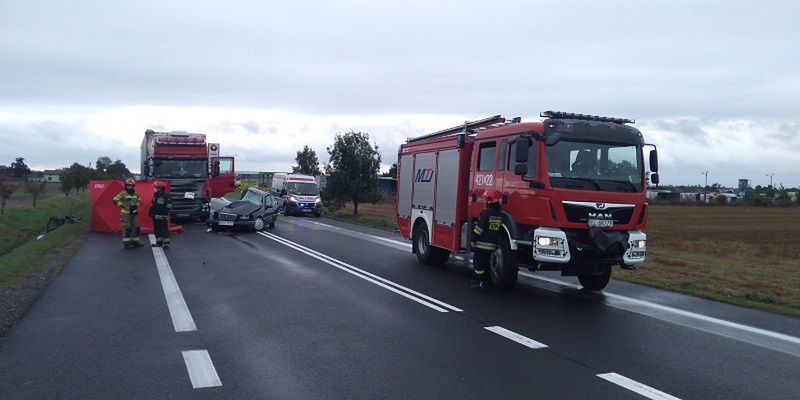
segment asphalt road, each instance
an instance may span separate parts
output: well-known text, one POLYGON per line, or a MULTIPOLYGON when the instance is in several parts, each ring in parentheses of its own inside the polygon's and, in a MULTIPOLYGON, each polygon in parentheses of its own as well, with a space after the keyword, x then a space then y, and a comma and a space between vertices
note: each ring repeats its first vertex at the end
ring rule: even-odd
POLYGON ((187 232, 173 238, 173 249, 123 250, 119 238, 93 234, 13 331, 0 341, 0 399, 329 399, 384 398, 488 399, 500 398, 585 399, 798 399, 800 391, 800 320, 613 281, 602 295, 576 289, 574 281, 553 274, 525 273, 514 290, 477 293, 465 288, 471 272, 463 261, 454 259, 443 268, 418 265, 406 242, 392 234, 327 220, 286 217, 267 233, 211 234, 201 226, 187 226, 187 232))

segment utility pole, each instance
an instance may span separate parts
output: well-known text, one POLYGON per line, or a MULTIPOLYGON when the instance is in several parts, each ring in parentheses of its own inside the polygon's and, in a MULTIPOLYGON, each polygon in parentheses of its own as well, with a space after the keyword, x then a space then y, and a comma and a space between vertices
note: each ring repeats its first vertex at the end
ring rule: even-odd
POLYGON ((772 187, 773 185, 773 179, 774 173, 765 174, 770 178, 770 185, 768 186, 772 187))
POLYGON ((705 175, 705 182, 704 191, 708 186, 708 175, 709 171, 705 171, 700 173, 703 175, 705 175))

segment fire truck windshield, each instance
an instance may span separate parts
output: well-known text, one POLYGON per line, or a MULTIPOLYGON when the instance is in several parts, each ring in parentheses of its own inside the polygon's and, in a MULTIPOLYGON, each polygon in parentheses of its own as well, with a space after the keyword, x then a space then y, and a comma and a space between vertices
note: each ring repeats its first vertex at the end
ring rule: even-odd
POLYGON ((206 178, 208 174, 208 165, 206 160, 156 160, 154 164, 154 173, 156 177, 161 178, 183 179, 198 178, 206 178))
POLYGON ((584 190, 630 192, 639 192, 643 191, 642 182, 642 165, 639 146, 624 144, 604 144, 580 142, 562 140, 551 146, 547 146, 546 151, 549 179, 553 187, 584 190))

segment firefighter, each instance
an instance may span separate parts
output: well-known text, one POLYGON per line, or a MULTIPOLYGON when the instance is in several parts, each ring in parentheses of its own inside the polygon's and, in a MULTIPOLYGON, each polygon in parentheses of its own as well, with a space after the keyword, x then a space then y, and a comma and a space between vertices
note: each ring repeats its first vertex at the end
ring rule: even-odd
POLYGON ((166 184, 161 181, 155 181, 153 185, 155 189, 149 213, 152 220, 153 220, 154 234, 156 238, 156 245, 165 248, 170 248, 170 236, 168 226, 169 215, 172 209, 172 204, 169 196, 166 191, 166 184))
POLYGON ((126 249, 133 248, 143 247, 139 240, 138 208, 140 204, 140 198, 135 191, 135 181, 131 178, 125 179, 125 191, 119 193, 113 199, 114 203, 121 208, 121 224, 123 232, 123 244, 126 249))
POLYGON ((502 218, 500 208, 500 203, 501 193, 496 190, 486 190, 482 196, 485 200, 486 204, 486 208, 481 214, 478 224, 474 227, 472 240, 473 256, 474 279, 469 282, 469 288, 482 291, 486 291, 489 283, 489 269, 491 257, 497 248, 497 243, 500 231, 502 230, 502 218))

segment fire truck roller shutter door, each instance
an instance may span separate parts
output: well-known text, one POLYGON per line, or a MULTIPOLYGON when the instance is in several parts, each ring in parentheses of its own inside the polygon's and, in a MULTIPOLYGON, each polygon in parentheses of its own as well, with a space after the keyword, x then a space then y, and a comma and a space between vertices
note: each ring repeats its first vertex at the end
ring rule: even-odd
POLYGON ((459 149, 440 151, 439 155, 436 180, 436 188, 434 221, 437 225, 455 226, 457 196, 460 170, 459 165, 459 149))
POLYGON ((436 155, 433 151, 428 153, 418 153, 414 164, 413 181, 414 186, 413 191, 412 208, 428 210, 433 210, 434 206, 434 190, 436 183, 435 165, 436 155))
POLYGON ((405 155, 400 158, 400 168, 398 186, 398 197, 397 212, 399 217, 403 218, 407 218, 411 216, 412 200, 412 192, 414 173, 414 156, 409 154, 410 155, 405 155))

